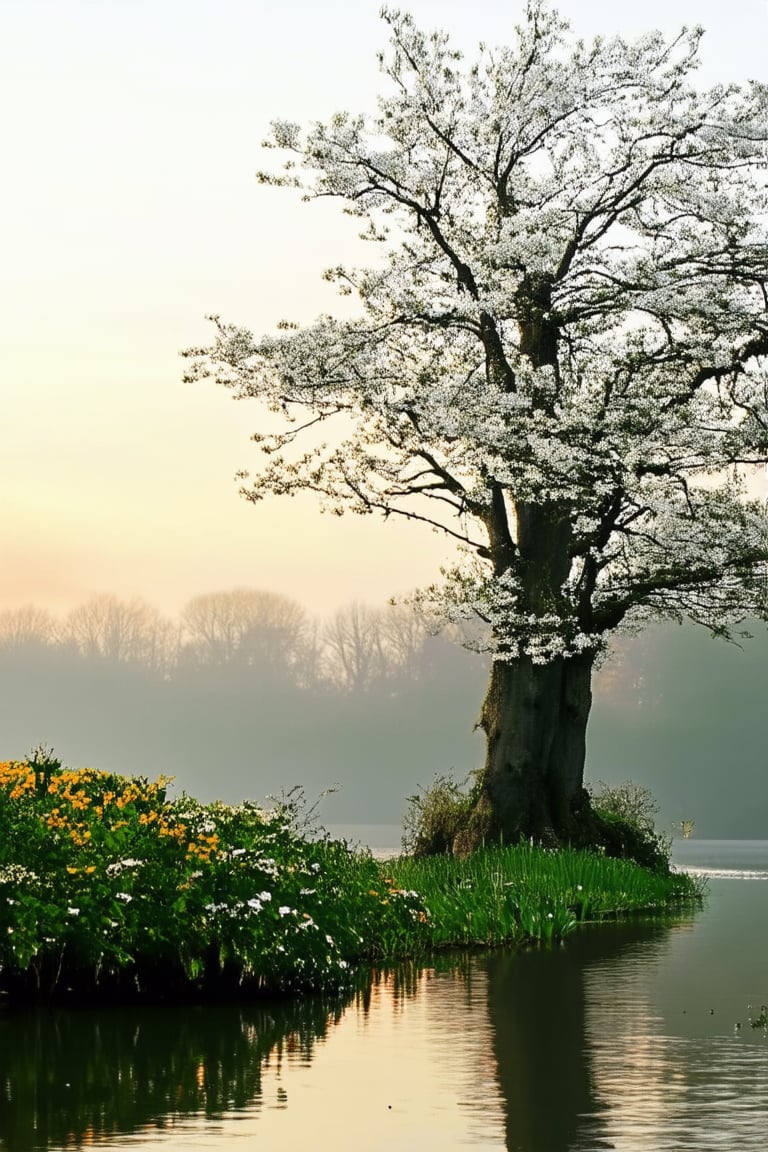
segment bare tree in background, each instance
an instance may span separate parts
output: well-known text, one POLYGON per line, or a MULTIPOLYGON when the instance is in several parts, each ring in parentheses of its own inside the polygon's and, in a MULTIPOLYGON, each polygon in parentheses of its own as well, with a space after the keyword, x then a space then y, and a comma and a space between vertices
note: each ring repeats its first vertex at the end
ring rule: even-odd
POLYGON ((237 588, 232 590, 202 594, 190 600, 180 614, 186 642, 186 656, 202 666, 219 666, 236 663, 243 666, 260 667, 286 671, 296 666, 301 660, 310 631, 306 613, 300 604, 282 595, 255 589, 237 588))
POLYGON ((95 596, 75 608, 67 615, 61 630, 61 641, 72 644, 86 659, 96 657, 119 662, 136 662, 155 670, 166 671, 175 664, 178 648, 178 628, 155 608, 141 599, 121 600, 113 595, 103 594, 95 596))
POLYGON ((333 684, 345 690, 355 692, 365 691, 383 677, 387 664, 384 648, 381 612, 362 604, 353 602, 335 613, 327 623, 322 634, 325 655, 324 664, 325 677, 333 684))
POLYGON ((430 631, 424 616, 409 605, 390 604, 380 613, 380 630, 389 668, 391 674, 417 679, 420 674, 425 643, 430 631))
POLYGON ((48 611, 33 604, 28 604, 0 612, 0 648, 7 650, 14 650, 35 645, 44 646, 54 642, 57 634, 57 623, 48 611))

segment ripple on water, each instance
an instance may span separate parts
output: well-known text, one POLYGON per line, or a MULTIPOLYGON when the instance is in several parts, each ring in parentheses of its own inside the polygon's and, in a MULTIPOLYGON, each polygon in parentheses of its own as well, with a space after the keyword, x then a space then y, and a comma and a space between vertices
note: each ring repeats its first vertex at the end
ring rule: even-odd
POLYGON ((764 1150, 766 1146, 765 1120, 768 1097, 768 1048, 745 1046, 736 1038, 716 1038, 707 1042, 666 1036, 643 1037, 631 1054, 632 1036, 626 1035, 620 1043, 595 1041, 595 1070, 602 1107, 596 1115, 585 1120, 583 1152, 590 1147, 589 1140, 598 1140, 620 1152, 638 1152, 688 1149, 703 1152, 710 1149, 764 1150))

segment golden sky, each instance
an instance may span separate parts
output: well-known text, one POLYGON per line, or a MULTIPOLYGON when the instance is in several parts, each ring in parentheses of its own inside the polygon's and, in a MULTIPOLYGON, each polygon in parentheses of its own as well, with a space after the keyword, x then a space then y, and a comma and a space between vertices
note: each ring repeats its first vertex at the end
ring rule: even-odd
MULTIPOLYGON (((356 256, 355 227, 330 204, 302 206, 293 194, 258 187, 253 174, 263 164, 259 144, 272 117, 305 120, 372 106, 379 82, 374 53, 386 42, 376 0, 275 3, 265 0, 0 0, 0 99, 3 109, 0 203, 0 394, 2 401, 0 609, 34 601, 61 612, 98 591, 143 598, 173 612, 195 593, 245 585, 283 592, 322 614, 353 599, 377 602, 432 579, 451 548, 424 528, 366 518, 320 516, 311 499, 250 505, 238 497, 233 473, 256 460, 248 438, 256 426, 256 411, 209 383, 183 384, 179 348, 207 339, 206 312, 265 331, 283 317, 305 321, 340 304, 320 275, 325 267, 356 256)), ((618 6, 605 0, 563 0, 559 7, 585 36, 703 23, 708 30, 701 81, 767 79, 768 5, 762 0, 650 0, 642 6, 618 6)), ((409 6, 421 25, 448 27, 468 52, 479 39, 503 43, 522 4, 502 5, 496 0, 416 0, 409 6)))

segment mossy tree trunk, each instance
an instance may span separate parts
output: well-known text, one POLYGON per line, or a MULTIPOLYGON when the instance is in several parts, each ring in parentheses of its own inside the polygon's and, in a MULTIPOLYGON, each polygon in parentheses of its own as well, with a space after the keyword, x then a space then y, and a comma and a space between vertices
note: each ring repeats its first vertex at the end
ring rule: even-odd
POLYGON ((487 752, 483 783, 483 797, 490 814, 489 838, 514 843, 524 836, 557 843, 577 836, 580 816, 585 810, 583 782, 586 748, 586 733, 591 701, 592 655, 588 653, 537 665, 528 657, 494 664, 480 722, 487 735, 487 752))

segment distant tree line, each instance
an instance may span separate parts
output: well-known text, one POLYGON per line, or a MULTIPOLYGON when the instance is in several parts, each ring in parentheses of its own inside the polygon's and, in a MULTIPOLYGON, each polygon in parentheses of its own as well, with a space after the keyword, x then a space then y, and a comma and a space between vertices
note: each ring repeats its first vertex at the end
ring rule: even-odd
MULTIPOLYGON (((111 594, 94 595, 60 618, 34 603, 0 611, 0 661, 27 656, 63 656, 90 662, 135 665, 168 679, 226 669, 230 681, 235 675, 269 677, 284 685, 346 693, 365 693, 373 690, 402 691, 405 686, 445 671, 446 667, 469 666, 481 677, 487 673, 488 657, 475 652, 470 626, 438 625, 420 610, 403 603, 375 607, 359 602, 348 603, 323 621, 310 616, 299 602, 280 594, 252 587, 199 594, 188 601, 174 620, 140 597, 126 600, 111 594)), ((620 707, 634 710, 649 702, 645 670, 650 642, 644 637, 619 637, 597 676, 598 693, 620 707)))
POLYGON ((34 603, 0 612, 0 658, 57 652, 86 660, 140 666, 167 679, 215 670, 266 676, 304 688, 359 693, 383 687, 393 688, 428 677, 448 651, 453 657, 461 648, 464 637, 455 625, 439 629, 414 608, 393 604, 377 608, 353 601, 324 621, 311 618, 298 602, 274 592, 245 588, 201 594, 190 599, 174 621, 140 598, 122 600, 111 594, 95 595, 59 619, 34 603))
POLYGON ((310 799, 333 785, 340 787, 324 818, 332 821, 398 822, 406 796, 438 772, 453 771, 461 778, 477 766, 482 743, 474 731, 487 671, 486 658, 464 649, 456 627, 438 631, 430 620, 405 605, 348 604, 325 620, 312 619, 300 604, 276 593, 251 588, 196 595, 173 620, 141 599, 123 600, 113 595, 95 595, 59 618, 33 604, 0 612, 0 720, 6 757, 20 757, 41 741, 53 745, 66 763, 127 773, 175 775, 178 786, 203 799, 260 799, 300 784, 310 799))

